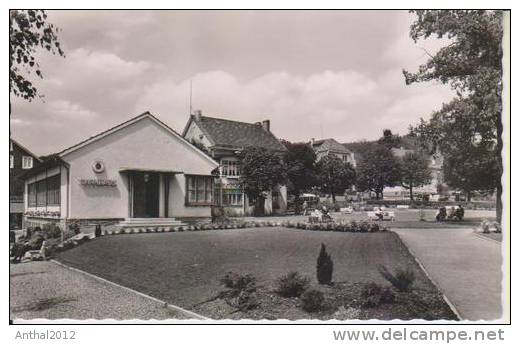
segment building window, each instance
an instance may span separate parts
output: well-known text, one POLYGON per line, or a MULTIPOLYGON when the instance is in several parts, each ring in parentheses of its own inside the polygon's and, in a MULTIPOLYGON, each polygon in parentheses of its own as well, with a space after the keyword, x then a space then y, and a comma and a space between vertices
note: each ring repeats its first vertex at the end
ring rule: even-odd
POLYGON ((36 191, 36 183, 30 183, 32 184, 28 184, 28 203, 29 207, 34 207, 37 205, 36 200, 37 200, 36 191))
POLYGON ((186 205, 190 206, 193 205, 212 205, 213 181, 213 177, 209 176, 197 176, 187 175, 186 178, 187 190, 186 201, 186 205))
POLYGON ((28 206, 31 207, 60 206, 60 174, 38 181, 28 184, 28 206))
POLYGON ((31 169, 33 166, 33 158, 29 156, 23 156, 22 159, 22 168, 25 169, 31 169))
POLYGON ((37 206, 46 206, 47 202, 47 196, 46 179, 36 182, 36 193, 37 201, 36 199, 37 206))
POLYGON ((54 175, 56 176, 49 177, 47 180, 47 205, 60 205, 60 175, 54 175))
POLYGON ((241 189, 223 189, 222 192, 222 205, 225 206, 242 206, 243 204, 243 193, 241 189))
POLYGON ((221 167, 222 175, 225 176, 239 176, 240 174, 239 162, 236 160, 228 160, 225 159, 221 160, 221 167))
POLYGON ((10 155, 10 169, 14 168, 14 156, 12 155, 10 155))

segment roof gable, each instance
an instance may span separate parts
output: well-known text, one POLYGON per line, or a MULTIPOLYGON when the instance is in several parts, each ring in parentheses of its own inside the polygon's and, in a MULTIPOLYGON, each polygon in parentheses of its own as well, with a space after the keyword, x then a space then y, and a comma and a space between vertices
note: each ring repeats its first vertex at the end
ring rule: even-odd
POLYGON ((338 153, 343 153, 348 154, 353 153, 343 145, 336 141, 335 139, 330 138, 328 139, 318 140, 313 143, 312 145, 315 150, 320 151, 330 151, 338 153))
POLYGON ((264 129, 261 125, 205 116, 196 117, 192 115, 186 127, 187 129, 193 121, 198 126, 212 144, 219 147, 240 148, 251 146, 259 147, 271 150, 285 152, 286 148, 273 133, 264 129))
POLYGON ((10 141, 21 150, 25 152, 26 154, 31 156, 36 160, 41 162, 41 159, 36 155, 22 145, 14 139, 10 138, 10 141))
POLYGON ((196 153, 201 155, 208 160, 218 167, 218 163, 206 154, 196 147, 190 143, 175 131, 150 113, 151 112, 146 112, 129 120, 109 129, 91 137, 75 145, 63 150, 56 155, 60 158, 80 149, 95 142, 120 130, 130 126, 136 123, 145 119, 150 119, 164 129, 170 134, 179 140, 179 141, 193 149, 196 153))

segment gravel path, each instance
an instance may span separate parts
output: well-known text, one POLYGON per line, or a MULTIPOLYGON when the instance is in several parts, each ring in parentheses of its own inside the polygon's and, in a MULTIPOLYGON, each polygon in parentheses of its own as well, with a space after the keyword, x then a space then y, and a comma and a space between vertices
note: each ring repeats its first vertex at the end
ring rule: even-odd
POLYGON ((30 262, 10 265, 10 318, 15 321, 19 319, 34 319, 38 318, 53 319, 153 319, 159 320, 170 319, 187 319, 183 314, 165 307, 159 303, 129 291, 93 278, 75 271, 70 270, 50 261, 44 262, 30 262))
POLYGON ((502 315, 501 289, 502 277, 502 263, 501 244, 495 240, 481 238, 473 232, 472 228, 460 229, 394 229, 413 252, 426 269, 430 276, 454 305, 463 319, 474 320, 492 320, 499 319, 502 315))

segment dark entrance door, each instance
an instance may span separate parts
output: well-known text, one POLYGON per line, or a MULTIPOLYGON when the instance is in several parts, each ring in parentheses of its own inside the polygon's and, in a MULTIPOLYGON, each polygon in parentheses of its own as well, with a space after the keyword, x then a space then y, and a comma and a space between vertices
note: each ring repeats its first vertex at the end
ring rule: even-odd
POLYGON ((159 175, 155 173, 134 173, 133 178, 133 217, 138 218, 142 218, 159 217, 159 175))

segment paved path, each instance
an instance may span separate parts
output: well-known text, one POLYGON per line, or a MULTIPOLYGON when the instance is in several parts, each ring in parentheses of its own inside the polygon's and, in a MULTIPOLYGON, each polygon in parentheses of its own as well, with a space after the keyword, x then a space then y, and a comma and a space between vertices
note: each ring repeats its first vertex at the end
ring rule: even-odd
POLYGON ((114 285, 109 284, 78 272, 68 269, 50 261, 44 262, 29 262, 10 265, 10 316, 12 320, 23 319, 27 320, 39 318, 50 319, 154 319, 160 320, 169 319, 187 319, 184 315, 149 299, 114 285))
POLYGON ((404 229, 394 229, 425 268, 430 276, 454 305, 463 319, 472 320, 489 320, 498 319, 502 317, 501 297, 502 267, 501 244, 495 241, 484 239, 474 234, 471 228, 421 229, 404 229))

